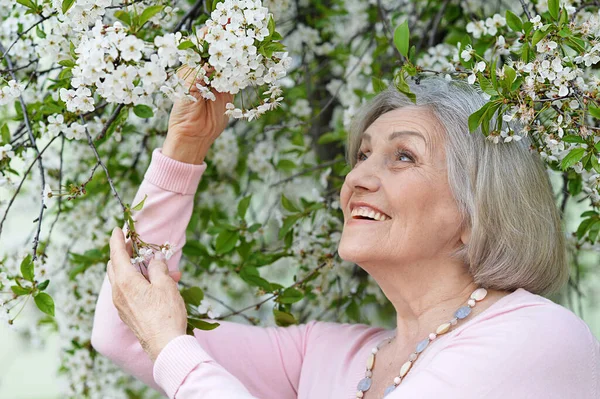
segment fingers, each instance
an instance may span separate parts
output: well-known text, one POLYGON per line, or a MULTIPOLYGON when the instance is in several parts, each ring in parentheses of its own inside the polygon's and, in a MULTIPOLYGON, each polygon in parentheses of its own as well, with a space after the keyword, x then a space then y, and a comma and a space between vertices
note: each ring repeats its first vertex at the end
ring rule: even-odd
POLYGON ((150 283, 154 283, 158 282, 163 278, 169 276, 167 264, 163 260, 152 259, 149 264, 148 268, 148 272, 150 283))
POLYGON ((175 282, 179 282, 181 278, 182 274, 180 271, 171 271, 170 270, 169 275, 175 282))
POLYGON ((137 274, 131 264, 130 256, 127 250, 123 233, 121 229, 117 227, 115 227, 112 232, 109 245, 110 245, 110 258, 113 271, 112 272, 112 277, 123 276, 129 276, 137 274))

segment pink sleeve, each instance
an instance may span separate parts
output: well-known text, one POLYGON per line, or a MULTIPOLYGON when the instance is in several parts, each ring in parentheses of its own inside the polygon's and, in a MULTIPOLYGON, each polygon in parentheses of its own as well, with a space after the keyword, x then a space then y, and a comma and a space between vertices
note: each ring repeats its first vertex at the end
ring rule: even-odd
POLYGON ((535 306, 521 308, 512 315, 501 315, 496 322, 491 320, 468 327, 450 341, 431 361, 426 367, 411 376, 409 372, 405 380, 385 399, 417 398, 426 399, 436 399, 442 396, 447 399, 469 399, 473 398, 502 399, 509 397, 517 399, 562 399, 566 398, 589 399, 600 399, 600 344, 586 324, 568 309, 556 306, 543 310, 535 306))
MULTIPOLYGON (((264 328, 223 321, 217 329, 210 331, 195 330, 196 337, 182 336, 175 339, 166 346, 153 364, 130 329, 122 322, 113 303, 110 283, 106 275, 96 305, 91 341, 93 347, 125 371, 170 398, 199 397, 201 392, 203 398, 251 398, 255 396, 263 399, 274 398, 283 399, 296 397, 304 353, 305 336, 310 330, 311 324, 281 328, 264 328)), ((136 225, 136 230, 144 241, 160 245, 167 241, 176 245, 173 256, 167 262, 169 270, 177 270, 182 248, 186 240, 185 232, 193 210, 195 192, 206 166, 183 163, 167 157, 158 148, 153 151, 151 162, 132 204, 136 204, 148 195, 142 210, 133 214, 136 225)))

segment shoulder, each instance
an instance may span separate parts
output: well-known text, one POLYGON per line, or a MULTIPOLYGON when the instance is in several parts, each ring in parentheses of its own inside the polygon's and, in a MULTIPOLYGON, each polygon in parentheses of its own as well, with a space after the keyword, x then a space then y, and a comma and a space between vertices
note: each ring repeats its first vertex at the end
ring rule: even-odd
POLYGON ((595 337, 586 323, 572 311, 544 297, 519 289, 469 322, 449 338, 447 347, 462 343, 464 349, 470 346, 475 350, 485 350, 496 363, 507 367, 514 373, 525 373, 531 377, 531 383, 553 380, 562 381, 564 386, 569 384, 595 394, 600 392, 600 342, 595 337))

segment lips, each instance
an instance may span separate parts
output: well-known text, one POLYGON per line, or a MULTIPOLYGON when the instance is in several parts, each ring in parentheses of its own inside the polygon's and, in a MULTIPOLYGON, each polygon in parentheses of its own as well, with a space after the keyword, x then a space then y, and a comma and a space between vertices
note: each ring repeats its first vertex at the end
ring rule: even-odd
POLYGON ((365 202, 354 202, 350 204, 351 215, 352 219, 358 219, 378 221, 385 221, 391 219, 391 217, 380 209, 373 205, 369 204, 365 202))

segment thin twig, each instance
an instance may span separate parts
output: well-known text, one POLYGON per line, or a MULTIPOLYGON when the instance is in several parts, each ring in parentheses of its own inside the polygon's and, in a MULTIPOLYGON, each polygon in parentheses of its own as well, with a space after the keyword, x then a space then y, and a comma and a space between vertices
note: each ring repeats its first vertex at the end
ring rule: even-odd
POLYGON ((60 136, 55 136, 40 152, 25 172, 22 179, 9 203, 4 215, 0 223, 0 235, 2 232, 2 228, 5 221, 7 217, 9 211, 14 201, 26 179, 29 173, 39 158, 52 143, 55 139, 60 136))
MULTIPOLYGON (((37 260, 37 249, 42 222, 44 209, 45 209, 43 194, 45 183, 45 172, 40 152, 37 146, 36 142, 30 122, 25 102, 21 93, 19 96, 19 100, 24 119, 31 145, 37 154, 37 158, 41 177, 41 203, 39 215, 37 219, 38 225, 36 234, 33 245, 33 260, 37 260)), ((4 51, 4 48, 0 42, 0 51, 4 53, 3 57, 6 61, 8 66, 11 71, 9 73, 16 82, 17 79, 13 71, 12 73, 13 65, 11 59, 6 55, 9 51, 4 51)))
POLYGON ((297 177, 298 177, 316 170, 322 169, 340 162, 345 162, 345 159, 334 159, 314 166, 310 168, 303 170, 289 177, 276 182, 270 185, 270 187, 274 187, 281 184, 291 181, 297 177))
POLYGON ((520 2, 525 13, 529 21, 532 18, 530 12, 527 7, 524 0, 520 0, 520 2))
POLYGON ((119 104, 115 109, 115 110, 101 131, 94 139, 94 141, 97 141, 103 138, 107 132, 109 128, 116 119, 121 111, 125 105, 123 104, 119 104))

